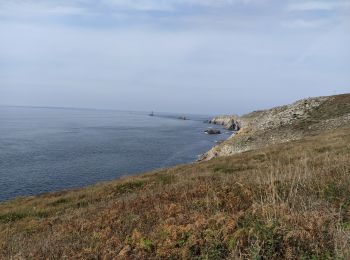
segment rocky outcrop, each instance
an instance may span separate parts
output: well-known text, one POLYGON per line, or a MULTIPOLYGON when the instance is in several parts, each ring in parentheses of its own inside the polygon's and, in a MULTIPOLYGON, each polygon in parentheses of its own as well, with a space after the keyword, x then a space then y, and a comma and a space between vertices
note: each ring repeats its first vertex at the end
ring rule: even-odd
POLYGON ((277 107, 271 109, 253 112, 239 117, 235 115, 231 116, 220 116, 211 120, 210 123, 224 125, 225 128, 234 130, 235 132, 229 139, 211 149, 210 151, 202 155, 200 160, 208 160, 215 157, 222 156, 226 156, 250 150, 264 147, 268 145, 291 141, 299 139, 305 136, 315 134, 322 131, 345 127, 350 125, 350 94, 335 96, 311 98, 301 100, 289 105, 277 107))
POLYGON ((207 129, 209 130, 205 130, 205 133, 210 135, 221 134, 221 131, 217 129, 207 129))
POLYGON ((227 130, 235 131, 239 131, 240 127, 241 127, 239 121, 239 116, 235 115, 224 115, 216 117, 209 121, 210 124, 220 125, 224 126, 227 130))

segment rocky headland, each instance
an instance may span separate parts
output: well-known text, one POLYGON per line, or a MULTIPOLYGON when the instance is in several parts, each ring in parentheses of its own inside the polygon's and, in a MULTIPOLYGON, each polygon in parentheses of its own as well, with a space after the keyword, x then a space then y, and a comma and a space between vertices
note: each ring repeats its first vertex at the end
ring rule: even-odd
POLYGON ((234 131, 234 133, 229 139, 214 147, 209 151, 201 156, 199 160, 207 160, 221 156, 227 156, 246 151, 261 148, 273 144, 282 143, 302 138, 308 135, 314 135, 322 131, 335 129, 343 127, 349 126, 350 122, 350 94, 310 98, 300 100, 292 104, 254 112, 242 116, 234 115, 224 115, 216 117, 209 121, 210 124, 222 125, 227 129, 234 131))

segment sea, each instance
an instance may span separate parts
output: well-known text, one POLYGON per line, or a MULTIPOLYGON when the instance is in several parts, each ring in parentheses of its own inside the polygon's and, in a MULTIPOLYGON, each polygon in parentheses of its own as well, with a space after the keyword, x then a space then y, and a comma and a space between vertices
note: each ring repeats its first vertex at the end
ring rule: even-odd
POLYGON ((217 142, 228 138, 231 133, 224 130, 222 135, 208 135, 203 132, 210 127, 217 128, 221 127, 208 125, 204 121, 210 119, 210 116, 169 113, 157 113, 153 116, 149 116, 149 112, 140 112, 105 110, 61 108, 23 107, 13 107, 1 106, 0 111, 0 202, 21 196, 36 195, 44 193, 82 187, 100 182, 117 179, 124 176, 134 175, 160 168, 181 164, 195 162, 199 155, 209 150, 217 142), (178 116, 185 116, 190 120, 179 120, 178 116))

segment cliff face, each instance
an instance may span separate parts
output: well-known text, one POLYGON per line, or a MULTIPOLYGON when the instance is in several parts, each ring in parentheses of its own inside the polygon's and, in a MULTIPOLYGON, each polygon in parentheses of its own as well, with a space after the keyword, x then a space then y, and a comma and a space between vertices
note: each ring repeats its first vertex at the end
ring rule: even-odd
POLYGON ((209 121, 209 123, 219 125, 223 125, 226 129, 234 131, 238 131, 241 127, 240 123, 239 122, 239 116, 237 115, 224 115, 216 117, 209 121))
POLYGON ((313 135, 323 131, 345 127, 350 125, 350 94, 343 95, 303 99, 292 104, 261 111, 256 111, 240 117, 235 115, 231 116, 220 116, 213 119, 209 122, 216 124, 222 124, 228 129, 237 131, 228 140, 213 148, 199 159, 201 160, 208 160, 215 157, 222 156, 228 156, 233 154, 264 147, 268 145, 287 142, 292 140, 296 140, 309 135, 313 135))

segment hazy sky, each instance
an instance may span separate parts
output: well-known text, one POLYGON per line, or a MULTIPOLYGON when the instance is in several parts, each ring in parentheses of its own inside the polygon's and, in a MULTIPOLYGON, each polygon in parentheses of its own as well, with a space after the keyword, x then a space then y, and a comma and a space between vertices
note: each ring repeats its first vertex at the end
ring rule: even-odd
POLYGON ((285 103, 304 97, 350 92, 350 0, 307 1, 282 0, 65 0, 0 0, 0 104, 7 105, 62 106, 75 107, 108 108, 128 110, 146 110, 202 113, 242 113, 285 103))

